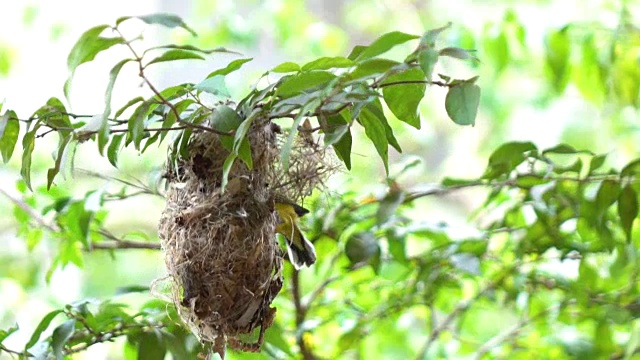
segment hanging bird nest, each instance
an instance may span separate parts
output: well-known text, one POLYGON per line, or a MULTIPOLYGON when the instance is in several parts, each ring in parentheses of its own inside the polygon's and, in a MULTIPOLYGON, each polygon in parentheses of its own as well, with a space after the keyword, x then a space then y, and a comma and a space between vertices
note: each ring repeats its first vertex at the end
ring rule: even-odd
POLYGON ((223 354, 226 345, 245 351, 259 351, 264 332, 273 322, 276 310, 270 305, 283 286, 282 263, 284 254, 275 236, 275 228, 279 220, 274 210, 274 198, 278 195, 299 201, 317 188, 336 167, 326 160, 324 149, 307 134, 296 139, 292 147, 289 170, 284 173, 279 154, 285 137, 277 125, 266 119, 256 119, 247 135, 251 150, 253 165, 251 169, 240 159, 236 159, 229 173, 226 191, 221 191, 223 165, 229 154, 221 142, 220 135, 206 131, 195 130, 189 142, 187 151, 174 162, 167 165, 167 180, 169 188, 166 208, 159 223, 159 232, 168 272, 172 285, 172 298, 182 319, 203 343, 212 345, 214 351, 223 354), (254 331, 259 328, 260 332, 256 341, 254 331), (252 336, 254 340, 244 341, 252 336))

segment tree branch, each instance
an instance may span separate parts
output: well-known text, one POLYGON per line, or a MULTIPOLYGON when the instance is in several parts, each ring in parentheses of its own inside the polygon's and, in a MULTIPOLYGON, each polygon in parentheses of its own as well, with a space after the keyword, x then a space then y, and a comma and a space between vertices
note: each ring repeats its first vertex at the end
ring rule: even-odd
POLYGON ((296 312, 296 328, 297 330, 296 341, 299 347, 304 360, 316 360, 316 356, 312 352, 307 346, 304 339, 305 332, 302 328, 303 323, 304 323, 307 311, 307 307, 301 303, 301 292, 299 280, 299 271, 294 270, 292 276, 292 295, 296 312))
POLYGON ((107 332, 102 332, 97 336, 93 336, 91 340, 73 347, 65 348, 64 353, 68 355, 87 350, 91 346, 101 343, 112 341, 117 337, 140 331, 145 332, 150 332, 151 329, 161 329, 167 326, 161 323, 159 324, 143 324, 124 326, 118 329, 117 328, 107 332))
POLYGON ((160 250, 162 246, 158 243, 133 241, 124 240, 117 237, 105 229, 96 231, 101 235, 111 240, 112 241, 106 242, 91 243, 91 250, 95 249, 100 250, 129 249, 141 249, 160 250))

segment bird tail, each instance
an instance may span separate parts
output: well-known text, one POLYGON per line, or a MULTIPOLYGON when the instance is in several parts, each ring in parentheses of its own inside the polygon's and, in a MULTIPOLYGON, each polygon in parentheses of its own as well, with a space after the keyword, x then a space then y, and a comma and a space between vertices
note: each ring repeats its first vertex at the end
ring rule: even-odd
POLYGON ((288 238, 286 238, 287 247, 289 258, 293 266, 298 270, 304 266, 310 266, 315 263, 316 259, 316 253, 313 245, 303 236, 301 232, 295 230, 293 236, 299 236, 299 238, 292 241, 288 238))

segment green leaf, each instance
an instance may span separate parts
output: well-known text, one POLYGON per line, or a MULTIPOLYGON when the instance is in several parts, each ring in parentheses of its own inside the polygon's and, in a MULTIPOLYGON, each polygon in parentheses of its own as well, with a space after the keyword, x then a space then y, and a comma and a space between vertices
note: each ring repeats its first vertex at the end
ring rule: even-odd
POLYGON ((518 176, 516 180, 516 184, 519 188, 528 189, 532 188, 532 187, 544 184, 548 182, 549 182, 549 180, 539 176, 531 174, 525 174, 527 175, 518 176))
POLYGON ((60 137, 57 152, 55 155, 55 160, 54 167, 48 169, 47 174, 47 190, 49 190, 52 184, 55 177, 60 171, 61 165, 68 155, 67 146, 70 142, 73 136, 69 135, 65 135, 60 132, 60 137))
POLYGON ((387 72, 396 66, 400 65, 401 63, 392 60, 379 58, 373 58, 360 62, 353 71, 349 74, 351 79, 358 79, 371 77, 375 76, 379 76, 387 72))
POLYGON ((51 343, 52 351, 57 360, 63 360, 64 356, 63 350, 64 346, 74 333, 76 321, 75 319, 71 319, 66 321, 55 329, 52 334, 51 343))
POLYGON ((618 103, 622 105, 630 105, 636 108, 638 107, 638 101, 640 93, 640 69, 637 65, 638 63, 636 54, 634 50, 637 45, 623 45, 621 44, 616 47, 616 52, 612 57, 614 61, 612 65, 606 65, 610 67, 610 75, 606 82, 609 87, 608 93, 613 93, 618 103))
POLYGON ((144 131, 146 119, 150 112, 152 111, 151 106, 151 102, 145 101, 136 109, 131 117, 128 122, 128 138, 127 143, 132 141, 134 144, 136 149, 139 150, 140 148, 140 144, 144 136, 144 131))
POLYGON ((602 104, 608 91, 607 84, 607 69, 601 63, 599 57, 599 50, 593 35, 589 35, 582 41, 581 50, 581 62, 573 69, 572 74, 574 79, 574 83, 583 96, 590 101, 598 105, 602 104))
POLYGON ((456 178, 446 177, 441 182, 443 186, 448 187, 464 186, 468 185, 477 184, 479 180, 470 179, 472 180, 466 179, 460 179, 456 178))
POLYGON ((480 61, 476 56, 472 54, 472 50, 467 50, 459 48, 453 47, 448 47, 440 50, 439 53, 440 56, 446 56, 451 57, 462 60, 471 60, 480 61))
POLYGON ((347 169, 351 170, 351 158, 352 138, 350 130, 350 125, 348 122, 350 119, 350 112, 347 110, 338 114, 328 117, 326 121, 328 129, 325 132, 324 142, 326 146, 332 145, 337 155, 344 163, 347 169))
MULTIPOLYGON (((238 128, 242 122, 242 118, 237 113, 237 112, 227 105, 221 105, 216 108, 212 114, 211 119, 211 127, 216 130, 222 132, 228 132, 230 133, 238 129, 238 128)), ((233 149, 233 136, 221 136, 220 139, 226 149, 230 151, 233 149)))
POLYGON ((212 49, 202 49, 192 45, 182 45, 168 44, 170 45, 165 45, 153 47, 145 50, 144 55, 148 52, 153 50, 164 49, 173 49, 186 50, 200 53, 205 54, 220 53, 224 53, 240 55, 240 53, 221 47, 216 48, 212 49))
POLYGON ((569 66, 570 54, 570 43, 568 27, 564 27, 561 29, 548 34, 545 40, 546 60, 546 65, 550 75, 550 80, 555 90, 560 93, 564 90, 568 82, 570 70, 569 66))
POLYGON ((92 61, 98 53, 108 49, 113 46, 119 44, 124 44, 126 40, 121 37, 109 38, 101 37, 100 35, 109 25, 100 25, 92 28, 83 33, 73 47, 68 56, 67 63, 70 75, 65 84, 65 96, 68 98, 73 75, 77 67, 84 63, 92 61))
POLYGON ((356 325, 355 327, 348 331, 340 335, 338 339, 336 348, 334 353, 331 358, 337 359, 342 357, 341 355, 347 351, 354 348, 362 339, 365 331, 361 326, 356 325))
POLYGON ((345 253, 351 264, 365 263, 372 259, 380 250, 378 242, 374 234, 370 232, 361 232, 363 233, 358 233, 351 236, 345 245, 345 253))
POLYGON ((0 330, 0 344, 7 338, 14 333, 19 329, 17 323, 16 325, 6 330, 0 330))
POLYGON ((387 138, 389 144, 394 147, 401 154, 402 150, 398 142, 393 133, 393 131, 388 122, 383 110, 382 105, 379 99, 375 99, 375 100, 366 105, 365 109, 373 114, 383 124, 387 138))
POLYGON ((237 155, 232 152, 228 155, 223 164, 223 169, 221 186, 221 190, 224 191, 228 182, 228 177, 232 167, 234 163, 237 158, 237 155))
POLYGON ((509 42, 503 28, 495 31, 487 30, 483 37, 483 57, 488 58, 491 62, 495 70, 496 74, 500 74, 505 69, 509 63, 510 59, 509 42))
POLYGON ((278 323, 274 323, 271 327, 267 328, 265 335, 265 343, 266 343, 278 349, 287 354, 290 358, 294 358, 295 356, 290 344, 287 340, 284 335, 285 331, 278 323))
POLYGON ((317 98, 312 100, 303 106, 298 113, 295 118, 292 125, 289 134, 285 143, 282 147, 281 152, 281 159, 284 171, 288 171, 289 167, 289 160, 290 152, 292 148, 297 132, 298 128, 302 122, 305 117, 305 114, 309 113, 314 112, 321 103, 320 99, 317 98))
POLYGON ((591 174, 596 170, 600 168, 604 164, 606 160, 607 154, 603 154, 592 157, 590 162, 589 169, 588 173, 591 174))
POLYGON ((298 74, 285 77, 278 87, 278 94, 283 97, 289 97, 300 94, 301 92, 327 84, 332 80, 336 78, 336 75, 325 71, 313 71, 311 72, 305 72, 298 74))
MULTIPOLYGON (((0 118, 0 139, 2 139, 6 127, 9 121, 9 119, 15 118, 11 116, 11 111, 9 110, 10 111, 6 111, 2 118, 0 118)), ((3 103, 0 103, 0 113, 2 108, 3 103)))
MULTIPOLYGON (((180 97, 186 94, 189 90, 189 88, 193 85, 189 83, 177 85, 165 89, 160 92, 160 95, 164 100, 169 101, 180 97)), ((159 102, 163 102, 162 101, 159 96, 155 95, 153 98, 159 102)))
POLYGON ((301 70, 300 66, 298 64, 291 62, 284 62, 271 69, 270 72, 275 73, 282 73, 297 72, 301 70))
POLYGON ((424 33, 421 38, 420 45, 420 46, 425 48, 428 47, 433 47, 435 46, 435 42, 440 34, 441 33, 451 27, 451 22, 448 23, 448 24, 442 27, 430 30, 424 33))
POLYGON ((632 326, 630 338, 627 343, 625 347, 624 357, 623 360, 632 360, 634 355, 640 347, 640 324, 636 323, 632 326))
POLYGON ((233 146, 233 153, 238 154, 240 148, 244 140, 246 140, 247 135, 255 117, 256 116, 250 116, 240 123, 235 134, 233 146))
MULTIPOLYGON (((566 144, 559 144, 559 145, 546 149, 542 151, 542 154, 550 154, 548 153, 557 154, 575 154, 585 152, 576 150, 574 147, 566 144)), ((590 153, 587 150, 586 153, 590 153)))
POLYGON ((344 134, 348 132, 349 128, 348 118, 346 116, 349 111, 343 111, 338 114, 333 115, 326 118, 325 121, 326 125, 323 129, 324 135, 323 140, 326 147, 330 146, 336 143, 341 139, 344 134))
POLYGON ((147 293, 150 291, 150 287, 146 285, 130 285, 132 286, 127 286, 119 287, 116 289, 115 294, 119 295, 133 293, 147 293))
POLYGON ((0 121, 0 153, 2 157, 5 164, 10 160, 19 136, 20 126, 15 111, 7 110, 0 121))
POLYGON ((372 141, 377 151, 383 162, 387 175, 388 173, 388 140, 385 126, 384 125, 377 116, 367 109, 362 109, 358 118, 359 123, 364 127, 366 136, 372 141))
POLYGON ((594 289, 598 281, 599 277, 597 270, 592 267, 588 262, 586 258, 584 258, 580 261, 579 270, 579 280, 580 286, 587 290, 594 289))
POLYGON ((215 75, 215 76, 207 78, 198 84, 194 88, 197 90, 206 92, 217 96, 229 98, 232 96, 226 86, 225 79, 225 75, 215 75))
POLYGON ((152 333, 146 333, 142 334, 138 342, 138 360, 164 360, 166 353, 166 346, 163 341, 161 341, 160 335, 157 331, 152 333))
POLYGON ((633 176, 639 173, 640 173, 640 159, 635 159, 626 165, 621 171, 620 176, 622 177, 626 177, 633 176))
POLYGON ((480 98, 480 88, 475 84, 468 82, 463 82, 463 83, 450 87, 445 100, 445 108, 450 118, 458 125, 475 125, 475 121, 478 109, 480 98))
POLYGON ((427 49, 419 52, 418 57, 419 64, 424 74, 425 78, 429 81, 431 81, 434 68, 438 61, 439 55, 438 51, 432 48, 427 48, 427 49))
POLYGON ((191 349, 191 345, 188 337, 185 333, 177 331, 172 331, 172 333, 168 333, 162 330, 163 339, 165 342, 168 350, 172 356, 172 360, 190 360, 197 356, 198 351, 196 346, 195 349, 191 349), (192 353, 195 350, 195 354, 189 354, 189 349, 192 353))
POLYGON ((86 207, 88 200, 86 201, 76 201, 68 205, 64 213, 58 215, 57 219, 64 227, 66 234, 66 242, 68 243, 66 249, 70 253, 63 254, 65 258, 72 259, 73 262, 77 264, 76 258, 76 252, 75 241, 80 242, 86 249, 90 249, 89 236, 89 229, 94 216, 94 212, 86 207))
POLYGON ((52 97, 47 101, 46 105, 40 108, 36 113, 37 115, 46 125, 57 129, 57 132, 64 134, 70 134, 72 130, 72 126, 69 117, 66 113, 66 108, 59 99, 52 97))
POLYGON ((103 155, 104 148, 107 144, 109 140, 109 128, 108 119, 111 114, 111 101, 113 89, 117 78, 119 73, 124 65, 129 62, 135 60, 131 59, 124 59, 114 66, 111 70, 109 76, 109 81, 105 93, 105 107, 103 111, 102 123, 98 135, 98 145, 99 153, 103 155))
POLYGON ((119 134, 112 136, 111 141, 107 150, 107 156, 110 163, 115 167, 117 167, 117 162, 122 142, 124 138, 125 134, 119 134))
POLYGON ((322 70, 326 70, 336 68, 346 68, 354 66, 356 63, 348 58, 342 57, 321 57, 306 64, 300 69, 303 71, 322 70))
POLYGON ((418 39, 419 36, 404 33, 398 31, 394 31, 383 35, 377 39, 371 44, 364 49, 360 53, 355 60, 359 62, 376 56, 384 53, 396 46, 407 42, 411 40, 418 39))
POLYGON ((471 240, 467 240, 461 241, 456 243, 457 247, 457 253, 465 253, 472 254, 479 257, 483 256, 486 253, 488 245, 486 239, 473 239, 471 240))
MULTIPOLYGON (((243 121, 236 111, 225 105, 221 105, 216 108, 211 117, 211 127, 218 131, 232 133, 239 128, 243 121)), ((253 164, 252 162, 250 144, 246 136, 245 136, 238 150, 237 156, 251 169, 253 164)), ((220 136, 220 140, 224 148, 230 152, 233 152, 235 138, 232 136, 220 136)))
POLYGON ((638 215, 639 209, 637 194, 630 184, 627 184, 619 195, 618 202, 618 213, 622 227, 626 235, 628 243, 630 242, 632 233, 633 223, 635 219, 638 215))
POLYGON ((98 25, 84 32, 75 44, 69 54, 67 61, 68 68, 72 72, 80 65, 87 62, 92 61, 99 52, 106 50, 112 46, 125 43, 124 39, 120 37, 110 38, 101 37, 100 35, 109 25, 98 25))
POLYGON ((139 102, 143 102, 144 100, 145 99, 141 97, 137 97, 133 99, 132 99, 129 101, 115 113, 114 118, 118 118, 119 117, 129 108, 139 102))
POLYGON ((501 175, 509 173, 524 161, 527 157, 529 152, 534 152, 538 150, 532 142, 512 142, 501 145, 497 150, 495 150, 489 158, 489 163, 484 175, 483 178, 490 179, 494 179, 501 175))
POLYGON ((594 339, 595 341, 596 353, 603 354, 610 354, 614 353, 617 347, 616 343, 613 338, 614 335, 608 320, 600 320, 596 328, 594 339))
POLYGON ((35 345, 39 340, 41 335, 49 326, 52 320, 59 314, 63 312, 62 310, 54 310, 45 315, 37 326, 29 340, 26 344, 24 350, 26 351, 35 345))
POLYGON ((352 50, 348 56, 347 58, 351 60, 355 60, 366 48, 367 50, 367 46, 360 45, 356 45, 352 50))
MULTIPOLYGON (((164 120, 161 127, 168 129, 172 127, 178 120, 176 116, 181 116, 182 113, 189 108, 189 106, 196 102, 192 99, 184 99, 175 104, 174 107, 176 111, 169 111, 164 120)), ((158 131, 160 134, 160 144, 169 133, 169 131, 158 131)))
POLYGON ((605 180, 601 184, 595 199, 595 205, 596 213, 598 218, 596 219, 599 223, 601 218, 602 218, 609 208, 618 198, 620 196, 621 190, 620 184, 616 181, 610 180, 605 180))
POLYGON ((420 130, 420 117, 418 109, 420 103, 425 93, 426 85, 419 82, 424 80, 425 74, 421 69, 414 68, 389 76, 383 83, 383 96, 386 103, 393 114, 400 120, 420 130), (404 82, 409 82, 409 84, 400 84, 404 82), (394 85, 388 84, 399 83, 394 85))
POLYGON ((164 26, 170 28, 174 28, 179 27, 184 29, 191 33, 194 37, 197 35, 181 18, 173 14, 161 13, 156 13, 150 15, 131 17, 124 17, 117 20, 116 25, 119 25, 121 22, 130 18, 136 18, 141 20, 148 24, 155 24, 164 26))
MULTIPOLYGON (((255 111, 240 123, 235 133, 232 151, 226 159, 223 165, 223 175, 221 189, 224 191, 228 182, 228 176, 233 164, 240 154, 247 159, 245 161, 250 170, 252 167, 252 163, 250 147, 246 138, 249 130, 253 122, 260 112, 259 110, 253 110, 255 111), (247 144, 249 146, 249 150, 247 153, 247 144)), ((226 119, 223 123, 227 126, 232 125, 233 119, 226 119)))
POLYGON ((179 60, 188 60, 195 59, 204 60, 204 58, 200 55, 190 51, 178 49, 173 49, 165 52, 161 55, 153 59, 144 66, 147 67, 152 64, 156 63, 172 61, 179 60))
POLYGON ((181 133, 179 137, 176 138, 176 143, 179 145, 175 147, 182 158, 187 158, 189 154, 189 146, 188 146, 190 138, 191 137, 193 133, 193 129, 191 128, 187 128, 181 133))
POLYGON ((31 170, 32 155, 35 145, 35 140, 36 132, 42 124, 38 122, 31 131, 26 133, 22 140, 23 150, 22 162, 21 171, 21 175, 23 179, 27 185, 29 189, 32 189, 30 180, 31 170))
POLYGON ((224 68, 218 69, 210 73, 206 78, 210 78, 219 75, 227 75, 238 70, 242 67, 242 65, 252 60, 252 58, 246 58, 242 59, 238 59, 231 62, 225 67, 224 68))

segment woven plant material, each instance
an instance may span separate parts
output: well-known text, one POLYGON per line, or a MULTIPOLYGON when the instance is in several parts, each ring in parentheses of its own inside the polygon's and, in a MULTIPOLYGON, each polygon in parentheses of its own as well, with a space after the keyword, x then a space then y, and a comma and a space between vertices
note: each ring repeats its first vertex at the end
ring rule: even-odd
POLYGON ((222 144, 220 136, 210 132, 195 132, 191 138, 187 151, 172 164, 167 165, 168 192, 167 203, 159 224, 159 232, 168 273, 172 281, 172 297, 182 319, 203 343, 212 345, 214 351, 223 354, 226 345, 245 351, 258 351, 262 343, 264 332, 273 322, 276 310, 270 306, 283 284, 282 266, 284 254, 274 233, 279 220, 274 208, 274 199, 279 195, 298 200, 311 193, 328 174, 329 166, 323 162, 324 150, 316 143, 297 139, 292 149, 289 171, 284 172, 280 159, 280 149, 284 141, 279 127, 267 121, 255 121, 247 136, 251 149, 253 165, 251 169, 238 158, 230 170, 225 191, 221 190, 223 167, 229 153, 222 144), (248 343, 242 340, 247 338, 259 328, 258 339, 248 343))

